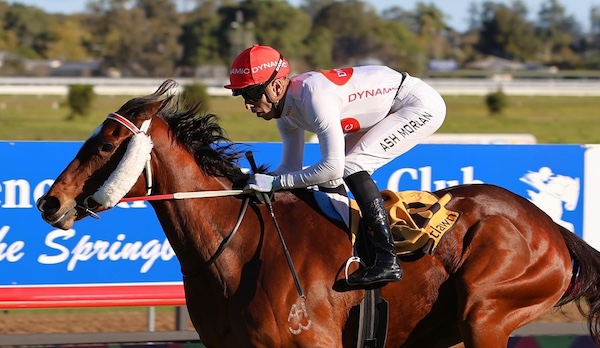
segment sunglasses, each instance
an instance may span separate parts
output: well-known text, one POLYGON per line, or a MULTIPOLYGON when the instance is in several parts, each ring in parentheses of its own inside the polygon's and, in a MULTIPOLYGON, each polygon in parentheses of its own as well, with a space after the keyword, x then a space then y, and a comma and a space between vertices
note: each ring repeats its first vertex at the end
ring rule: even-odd
POLYGON ((276 76, 283 64, 283 56, 280 54, 279 60, 273 72, 267 81, 261 84, 252 85, 244 88, 232 91, 232 95, 236 96, 240 95, 247 101, 254 103, 258 102, 262 97, 264 93, 267 86, 274 80, 276 76))
POLYGON ((233 91, 233 95, 235 96, 239 95, 243 97, 247 101, 254 103, 258 102, 262 97, 269 82, 269 80, 267 83, 255 85, 250 86, 240 90, 233 91))

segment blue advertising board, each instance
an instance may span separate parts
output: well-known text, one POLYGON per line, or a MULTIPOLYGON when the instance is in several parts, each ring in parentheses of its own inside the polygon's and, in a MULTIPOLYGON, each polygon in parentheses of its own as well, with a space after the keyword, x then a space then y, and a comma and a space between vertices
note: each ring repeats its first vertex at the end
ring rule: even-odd
POLYGON ((89 218, 76 222, 72 230, 65 231, 54 228, 43 221, 34 203, 46 190, 75 155, 81 145, 81 142, 0 142, 0 160, 3 166, 0 175, 0 285, 32 285, 91 284, 181 281, 178 262, 164 235, 152 208, 146 202, 123 203, 112 210, 101 214, 101 220, 89 218))
MULTIPOLYGON (((34 203, 48 188, 80 148, 82 142, 0 142, 0 286, 71 285, 174 283, 181 282, 179 264, 163 233, 152 208, 145 202, 122 203, 113 209, 100 214, 101 220, 87 218, 74 224, 73 229, 65 231, 54 228, 43 222, 34 203)), ((468 183, 490 183, 504 187, 529 199, 544 210, 556 221, 582 237, 583 219, 584 156, 586 148, 580 145, 470 145, 422 144, 377 171, 373 176, 381 189, 434 191, 445 187, 468 183)), ((281 143, 250 143, 249 148, 253 151, 257 162, 275 168, 279 161, 281 152, 281 143)), ((308 144, 305 153, 305 164, 309 165, 320 159, 318 144, 308 144)), ((242 166, 249 167, 242 159, 242 166)))

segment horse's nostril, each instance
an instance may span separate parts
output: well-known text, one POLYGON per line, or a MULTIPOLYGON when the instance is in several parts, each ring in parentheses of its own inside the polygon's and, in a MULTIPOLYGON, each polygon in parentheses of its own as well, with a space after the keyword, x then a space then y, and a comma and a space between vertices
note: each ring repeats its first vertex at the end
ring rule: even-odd
POLYGON ((43 212, 47 214, 52 214, 56 212, 60 209, 61 203, 60 205, 60 201, 57 197, 51 196, 43 196, 38 202, 38 209, 43 212))

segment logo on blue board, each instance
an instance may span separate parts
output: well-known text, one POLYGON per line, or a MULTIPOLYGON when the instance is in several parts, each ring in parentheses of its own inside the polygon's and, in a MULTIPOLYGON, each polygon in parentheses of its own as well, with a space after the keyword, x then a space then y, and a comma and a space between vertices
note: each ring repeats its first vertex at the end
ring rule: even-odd
POLYGON ((580 192, 580 179, 554 173, 550 167, 544 166, 535 171, 529 171, 519 179, 536 190, 528 189, 527 193, 529 200, 551 217, 555 222, 573 232, 575 232, 574 223, 563 220, 564 210, 573 211, 577 208, 580 192))

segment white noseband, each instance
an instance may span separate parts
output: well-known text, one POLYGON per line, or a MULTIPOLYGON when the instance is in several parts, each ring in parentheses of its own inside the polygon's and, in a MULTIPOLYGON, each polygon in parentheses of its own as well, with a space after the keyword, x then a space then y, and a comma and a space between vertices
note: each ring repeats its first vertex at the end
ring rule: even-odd
POLYGON ((146 171, 147 194, 150 194, 152 187, 152 178, 150 156, 153 146, 152 140, 146 133, 150 126, 151 119, 145 120, 140 128, 122 116, 116 113, 109 113, 107 118, 115 121, 127 128, 134 134, 128 145, 126 152, 115 170, 92 197, 96 202, 105 207, 113 207, 129 192, 145 168, 146 171))

